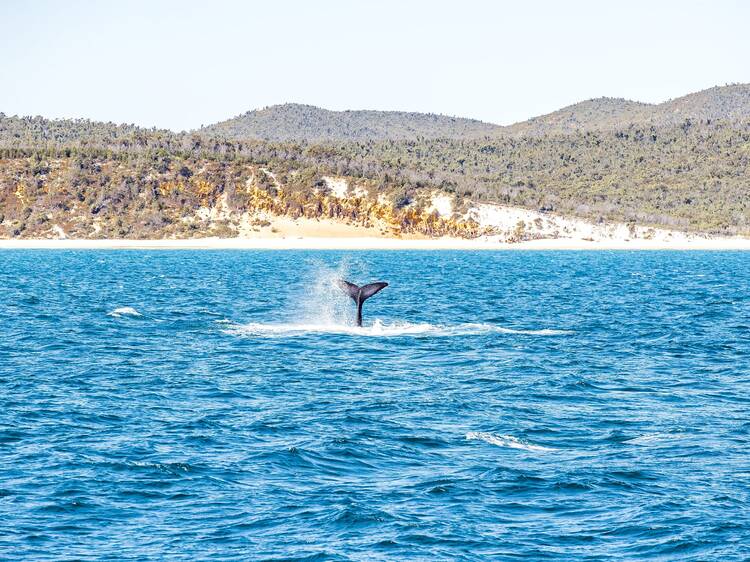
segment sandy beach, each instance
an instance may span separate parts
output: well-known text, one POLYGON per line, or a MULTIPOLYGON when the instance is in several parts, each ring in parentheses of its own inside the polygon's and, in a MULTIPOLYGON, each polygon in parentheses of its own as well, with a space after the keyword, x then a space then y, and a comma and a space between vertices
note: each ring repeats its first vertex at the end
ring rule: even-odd
POLYGON ((227 249, 302 250, 750 250, 750 238, 682 238, 671 241, 662 239, 656 240, 637 239, 623 240, 606 239, 592 240, 564 238, 535 240, 516 243, 502 242, 493 238, 465 239, 444 238, 438 239, 408 239, 377 237, 308 237, 278 238, 213 238, 138 240, 124 239, 89 239, 85 240, 65 239, 10 239, 0 240, 0 249, 62 249, 75 250, 98 249, 205 249, 210 250, 227 249))
MULTIPOLYGON (((265 213, 233 216, 220 207, 202 209, 203 216, 211 221, 234 221, 236 237, 200 237, 185 239, 130 239, 74 238, 56 224, 51 227, 47 238, 0 239, 0 249, 256 249, 279 250, 750 250, 750 237, 723 237, 614 222, 598 224, 582 219, 503 205, 481 204, 472 208, 468 215, 481 226, 496 233, 472 239, 449 237, 431 238, 418 234, 398 234, 391 232, 385 224, 367 227, 330 219, 293 218, 265 213), (260 227, 253 225, 253 219, 263 219, 266 223, 260 227), (526 239, 517 241, 520 224, 526 239)), ((438 195, 433 198, 433 208, 445 217, 453 214, 452 204, 448 198, 438 195)))

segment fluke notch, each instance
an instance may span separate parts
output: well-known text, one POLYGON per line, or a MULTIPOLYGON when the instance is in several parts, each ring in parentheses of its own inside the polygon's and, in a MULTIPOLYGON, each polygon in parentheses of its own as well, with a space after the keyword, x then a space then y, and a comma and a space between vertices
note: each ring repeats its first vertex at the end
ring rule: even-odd
POLYGON ((362 306, 365 300, 366 300, 388 286, 388 283, 384 282, 378 282, 365 285, 361 287, 342 279, 338 283, 341 289, 352 298, 357 305, 357 326, 362 327, 362 306))

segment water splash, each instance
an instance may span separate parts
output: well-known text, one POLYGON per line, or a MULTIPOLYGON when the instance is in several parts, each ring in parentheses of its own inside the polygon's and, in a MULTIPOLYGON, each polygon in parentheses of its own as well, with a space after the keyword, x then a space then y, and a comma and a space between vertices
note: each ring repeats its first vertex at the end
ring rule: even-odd
POLYGON ((318 264, 312 276, 311 280, 306 283, 302 294, 289 305, 294 308, 290 313, 299 319, 299 325, 305 325, 336 327, 345 327, 354 324, 355 312, 347 295, 342 292, 338 284, 339 280, 349 276, 349 261, 343 261, 334 269, 322 264, 318 264))
POLYGON ((355 323, 356 309, 348 296, 341 289, 338 282, 342 279, 367 280, 370 276, 362 264, 352 263, 351 259, 344 259, 335 268, 322 263, 315 263, 303 286, 295 296, 289 300, 284 316, 293 318, 292 322, 253 322, 245 324, 237 324, 221 321, 228 326, 223 330, 227 334, 260 337, 288 337, 321 334, 336 334, 377 337, 414 336, 432 336, 437 337, 468 336, 492 333, 537 336, 559 336, 572 334, 572 331, 553 329, 516 329, 483 323, 463 323, 451 325, 397 321, 388 322, 378 319, 359 327, 355 323))
POLYGON ((119 307, 109 312, 107 315, 115 318, 128 317, 142 317, 142 314, 132 307, 119 307))

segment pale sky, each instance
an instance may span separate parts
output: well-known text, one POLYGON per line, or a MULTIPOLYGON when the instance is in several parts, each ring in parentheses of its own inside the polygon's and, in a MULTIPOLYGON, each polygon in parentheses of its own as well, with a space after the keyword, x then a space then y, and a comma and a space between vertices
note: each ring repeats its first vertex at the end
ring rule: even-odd
POLYGON ((591 97, 612 96, 656 103, 715 85, 750 81, 750 3, 739 0, 515 1, 360 1, 356 0, 174 1, 66 1, 0 0, 0 113, 52 117, 78 117, 183 130, 222 120, 252 109, 285 102, 307 103, 331 109, 365 109, 422 111, 475 118, 508 125, 591 97))

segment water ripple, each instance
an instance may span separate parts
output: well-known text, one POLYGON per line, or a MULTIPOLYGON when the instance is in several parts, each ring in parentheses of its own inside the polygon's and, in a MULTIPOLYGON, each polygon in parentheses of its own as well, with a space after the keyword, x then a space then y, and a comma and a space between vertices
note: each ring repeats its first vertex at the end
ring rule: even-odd
POLYGON ((750 476, 746 454, 750 443, 750 254, 727 252, 215 252, 1 251, 0 256, 0 390, 0 560, 105 559, 422 560, 532 559, 743 560, 750 558, 750 476), (365 304, 365 327, 353 327, 353 308, 333 282, 341 276, 361 281, 385 278, 391 285, 365 304))

